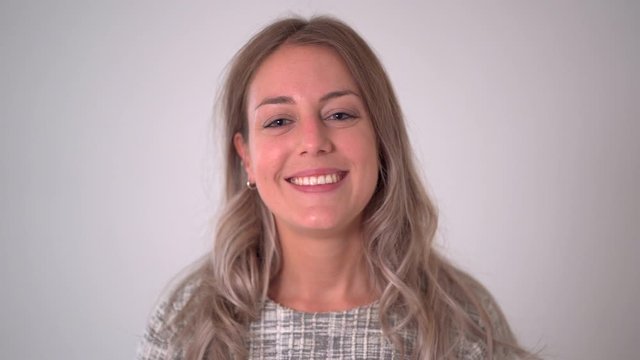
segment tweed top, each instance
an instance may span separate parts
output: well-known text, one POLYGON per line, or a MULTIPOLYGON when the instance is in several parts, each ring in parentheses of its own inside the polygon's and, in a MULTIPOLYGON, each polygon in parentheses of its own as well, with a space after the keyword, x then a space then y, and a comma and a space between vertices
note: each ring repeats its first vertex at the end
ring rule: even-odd
MULTIPOLYGON (((376 303, 344 311, 334 312, 309 313, 301 312, 284 307, 268 299, 264 305, 260 320, 251 324, 250 331, 250 359, 396 359, 401 357, 383 336, 378 317, 378 307, 376 303)), ((413 337, 405 333, 403 337, 408 349, 412 348, 413 337)))
MULTIPOLYGON (((310 313, 302 312, 287 308, 268 299, 264 302, 260 318, 250 324, 249 359, 363 359, 397 359, 410 358, 408 353, 403 357, 383 335, 381 329, 377 302, 344 311, 310 313)), ((164 330, 166 321, 172 312, 178 311, 181 305, 168 306, 164 303, 158 306, 150 319, 149 324, 138 349, 137 360, 169 360, 169 335, 164 330)), ((485 358, 485 349, 481 343, 463 341, 456 349, 456 358, 463 360, 479 360, 485 358)), ((415 333, 406 331, 401 335, 406 349, 411 349, 415 341, 415 333)), ((183 357, 178 353, 170 360, 179 360, 183 357)))

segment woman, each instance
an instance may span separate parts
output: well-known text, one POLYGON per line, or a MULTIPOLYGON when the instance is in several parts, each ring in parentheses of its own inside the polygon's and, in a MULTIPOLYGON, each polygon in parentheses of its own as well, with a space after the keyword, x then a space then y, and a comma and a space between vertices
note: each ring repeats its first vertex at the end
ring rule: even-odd
POLYGON ((416 173, 402 115, 388 78, 374 53, 350 27, 334 19, 319 16, 308 21, 295 18, 277 21, 257 34, 242 48, 233 61, 222 98, 226 151, 226 207, 216 232, 214 249, 156 310, 139 351, 139 359, 322 358, 364 358, 473 359, 526 357, 517 345, 497 305, 481 285, 446 261, 432 247, 438 216, 416 173))

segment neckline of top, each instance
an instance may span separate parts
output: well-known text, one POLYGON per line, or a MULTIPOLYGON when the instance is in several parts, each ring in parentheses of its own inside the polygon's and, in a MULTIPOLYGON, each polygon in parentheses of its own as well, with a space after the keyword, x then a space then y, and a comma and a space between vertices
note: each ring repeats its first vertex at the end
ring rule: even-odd
POLYGON ((281 304, 268 297, 267 297, 264 303, 266 307, 270 305, 270 306, 282 311, 291 313, 295 314, 310 315, 320 315, 343 314, 347 314, 359 312, 359 311, 372 309, 377 307, 379 303, 379 298, 370 303, 342 310, 316 311, 304 311, 295 309, 281 304))

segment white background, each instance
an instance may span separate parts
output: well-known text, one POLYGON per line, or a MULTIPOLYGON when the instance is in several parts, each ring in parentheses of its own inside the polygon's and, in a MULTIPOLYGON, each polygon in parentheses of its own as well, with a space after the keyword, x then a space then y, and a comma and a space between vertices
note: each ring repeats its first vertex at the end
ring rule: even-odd
POLYGON ((0 270, 0 359, 132 359, 152 304, 170 279, 210 247, 210 227, 219 194, 219 150, 211 135, 212 106, 225 66, 235 52, 250 36, 273 19, 286 14, 337 14, 365 37, 384 62, 403 107, 419 163, 442 213, 439 242, 453 259, 484 282, 500 302, 522 343, 553 359, 636 359, 640 327, 640 283, 637 262, 640 257, 640 73, 640 5, 631 1, 422 1, 418 2, 330 1, 2 1, 0 8, 0 270))

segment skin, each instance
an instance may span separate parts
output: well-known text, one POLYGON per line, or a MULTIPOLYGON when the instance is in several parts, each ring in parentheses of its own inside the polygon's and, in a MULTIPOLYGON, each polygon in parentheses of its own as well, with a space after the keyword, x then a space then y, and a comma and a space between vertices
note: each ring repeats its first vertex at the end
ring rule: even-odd
POLYGON ((372 302, 377 296, 369 279, 363 253, 362 212, 371 198, 376 186, 378 175, 378 161, 375 133, 366 107, 360 95, 358 86, 344 62, 333 49, 317 46, 283 45, 266 59, 258 69, 248 89, 247 105, 248 125, 248 140, 238 133, 234 138, 234 145, 243 162, 250 181, 255 182, 260 196, 266 205, 273 213, 283 254, 282 270, 270 286, 269 296, 280 304, 302 311, 328 311, 343 310, 372 302), (328 176, 328 184, 312 186, 303 184, 304 180, 313 182, 317 175, 328 176))

